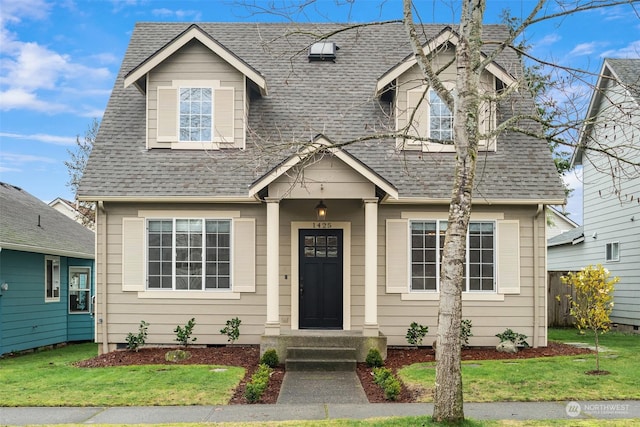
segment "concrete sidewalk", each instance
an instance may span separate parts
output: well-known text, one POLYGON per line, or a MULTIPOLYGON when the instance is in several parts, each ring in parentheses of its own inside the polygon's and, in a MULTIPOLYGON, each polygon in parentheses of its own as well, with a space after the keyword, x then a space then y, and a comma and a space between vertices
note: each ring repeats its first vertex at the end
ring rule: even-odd
MULTIPOLYGON (((75 408, 14 408, 0 407, 0 425, 24 425, 76 423, 81 424, 147 424, 201 422, 254 422, 296 420, 361 419, 380 417, 395 417, 425 415, 432 415, 433 405, 413 403, 351 404, 310 404, 245 405, 215 406, 75 408)), ((488 403, 466 403, 464 408, 466 417, 478 420, 499 419, 533 420, 538 419, 617 419, 640 418, 640 401, 581 401, 576 403, 558 402, 510 402, 488 403)))

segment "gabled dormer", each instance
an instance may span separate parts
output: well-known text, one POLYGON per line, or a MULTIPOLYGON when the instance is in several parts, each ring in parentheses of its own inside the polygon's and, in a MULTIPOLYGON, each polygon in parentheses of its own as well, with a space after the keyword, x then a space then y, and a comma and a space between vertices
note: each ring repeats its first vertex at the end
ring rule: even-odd
POLYGON ((246 137, 246 122, 251 92, 261 97, 267 94, 266 81, 262 74, 209 35, 196 25, 192 25, 125 75, 124 87, 135 85, 146 98, 146 148, 199 149, 244 148, 246 137))
MULTIPOLYGON (((426 82, 418 65, 415 55, 411 54, 380 77, 376 86, 376 95, 392 101, 396 127, 397 131, 407 130, 405 134, 396 138, 396 148, 403 150, 416 150, 428 152, 453 152, 453 113, 447 105, 426 82)), ((436 36, 423 45, 423 51, 437 73, 445 88, 456 98, 456 75, 455 50, 460 37, 448 26, 436 36)), ((480 84, 485 94, 490 95, 516 83, 516 79, 501 66, 491 61, 481 75, 480 84)), ((487 135, 496 128, 497 113, 495 102, 484 101, 480 107, 480 135, 487 135)), ((496 151, 496 137, 480 140, 480 150, 496 151)))

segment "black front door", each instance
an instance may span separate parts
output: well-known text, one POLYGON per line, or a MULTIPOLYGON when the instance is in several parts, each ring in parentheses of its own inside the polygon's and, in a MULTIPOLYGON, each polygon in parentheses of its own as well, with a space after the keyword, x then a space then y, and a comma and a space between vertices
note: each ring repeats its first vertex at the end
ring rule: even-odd
POLYGON ((343 256, 342 252, 343 230, 329 230, 301 229, 299 233, 299 269, 300 273, 299 282, 299 328, 304 329, 343 329, 343 256))

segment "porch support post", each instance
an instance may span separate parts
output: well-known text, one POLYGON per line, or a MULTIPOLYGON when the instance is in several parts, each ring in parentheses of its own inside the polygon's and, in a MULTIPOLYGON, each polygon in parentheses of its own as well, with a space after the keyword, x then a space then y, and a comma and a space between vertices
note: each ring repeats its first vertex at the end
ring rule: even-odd
POLYGON ((379 336, 379 328, 377 316, 377 272, 378 214, 378 198, 364 199, 365 213, 365 273, 364 277, 365 281, 365 312, 363 332, 364 336, 379 336))
POLYGON ((267 295, 267 317, 265 327, 265 335, 280 335, 279 308, 279 199, 271 198, 266 198, 267 212, 267 228, 266 232, 267 238, 267 257, 266 261, 267 295))

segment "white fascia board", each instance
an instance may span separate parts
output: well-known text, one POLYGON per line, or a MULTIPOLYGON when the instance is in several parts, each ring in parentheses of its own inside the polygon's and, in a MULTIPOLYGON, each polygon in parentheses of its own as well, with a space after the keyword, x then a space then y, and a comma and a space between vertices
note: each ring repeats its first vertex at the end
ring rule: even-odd
POLYGON ((90 195, 79 196, 77 200, 92 202, 122 202, 167 203, 258 203, 255 199, 246 197, 225 197, 215 198, 211 197, 189 196, 182 197, 166 196, 167 197, 159 196, 94 196, 90 195))
POLYGON ((192 27, 176 39, 166 45, 160 50, 146 60, 135 70, 125 77, 124 84, 125 88, 136 82, 178 50, 192 40, 196 39, 256 84, 260 89, 262 95, 267 95, 267 86, 265 78, 259 73, 236 56, 226 48, 205 33, 198 27, 192 27))
POLYGON ((337 147, 333 147, 333 143, 328 140, 324 137, 320 136, 312 143, 305 147, 302 151, 291 156, 284 162, 252 185, 249 190, 249 196, 254 197, 260 191, 309 156, 323 149, 325 149, 342 161, 358 173, 387 193, 392 199, 398 199, 398 194, 397 189, 382 179, 365 166, 353 158, 337 147))
MULTIPOLYGON (((376 86, 376 96, 380 95, 386 87, 404 73, 417 64, 417 60, 413 54, 408 58, 395 66, 378 79, 376 86)), ((458 35, 451 30, 447 30, 427 42, 423 48, 423 52, 427 56, 434 52, 442 45, 447 42, 451 42, 455 46, 457 46, 459 39, 458 35)), ((503 82, 509 87, 517 83, 517 80, 511 75, 493 62, 487 65, 486 70, 503 82)), ((482 57, 487 57, 483 53, 482 57)))
POLYGON ((64 256, 73 258, 88 259, 94 259, 96 254, 90 253, 79 252, 73 251, 69 251, 61 249, 55 249, 30 245, 8 243, 4 242, 0 243, 0 247, 4 249, 49 255, 60 256, 64 256))
MULTIPOLYGON (((565 203, 563 199, 503 199, 479 198, 473 201, 472 205, 515 205, 519 206, 530 205, 537 205, 541 204, 548 205, 557 205, 565 203)), ((450 198, 431 198, 409 197, 403 197, 394 200, 390 199, 384 202, 387 204, 408 205, 417 204, 429 205, 450 204, 451 200, 450 198)))

